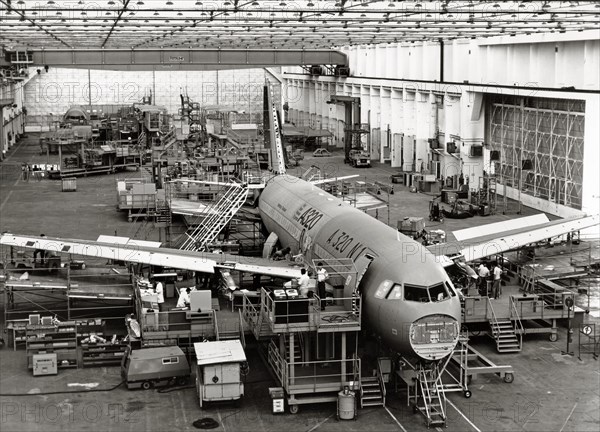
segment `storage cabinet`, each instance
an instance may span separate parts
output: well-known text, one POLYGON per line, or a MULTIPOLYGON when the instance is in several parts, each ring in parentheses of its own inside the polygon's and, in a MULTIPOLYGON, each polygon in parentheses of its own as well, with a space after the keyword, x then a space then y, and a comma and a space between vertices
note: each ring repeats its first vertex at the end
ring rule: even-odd
POLYGON ((56 354, 56 360, 58 368, 73 367, 77 367, 78 363, 77 346, 77 327, 75 322, 64 322, 58 325, 28 325, 26 329, 26 351, 28 368, 33 370, 33 356, 40 354, 56 354))
POLYGON ((111 365, 119 365, 128 345, 127 343, 116 344, 104 343, 87 343, 80 345, 81 355, 81 366, 84 367, 102 366, 111 365))

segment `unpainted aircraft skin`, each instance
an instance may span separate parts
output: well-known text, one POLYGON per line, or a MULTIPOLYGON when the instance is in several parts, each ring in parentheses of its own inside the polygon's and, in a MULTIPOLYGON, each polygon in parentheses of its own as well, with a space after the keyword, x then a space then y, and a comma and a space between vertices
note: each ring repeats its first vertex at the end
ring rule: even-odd
POLYGON ((260 197, 259 208, 263 222, 269 231, 276 233, 282 246, 289 246, 294 253, 302 252, 307 262, 320 259, 349 258, 357 265, 366 261, 364 257, 372 257, 371 263, 358 288, 362 295, 364 318, 367 325, 379 334, 388 347, 404 355, 416 355, 425 360, 438 360, 449 354, 456 344, 459 335, 461 311, 460 300, 444 269, 427 249, 419 243, 308 182, 288 175, 280 175, 270 180, 260 197))

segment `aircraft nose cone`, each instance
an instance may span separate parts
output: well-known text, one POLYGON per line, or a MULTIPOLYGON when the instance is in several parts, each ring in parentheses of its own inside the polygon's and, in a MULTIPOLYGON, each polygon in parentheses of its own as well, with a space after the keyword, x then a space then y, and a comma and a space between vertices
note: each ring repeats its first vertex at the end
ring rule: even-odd
POLYGON ((412 323, 410 329, 410 344, 416 354, 427 360, 438 360, 450 354, 458 341, 459 333, 458 321, 454 318, 447 315, 437 314, 423 317, 412 323))

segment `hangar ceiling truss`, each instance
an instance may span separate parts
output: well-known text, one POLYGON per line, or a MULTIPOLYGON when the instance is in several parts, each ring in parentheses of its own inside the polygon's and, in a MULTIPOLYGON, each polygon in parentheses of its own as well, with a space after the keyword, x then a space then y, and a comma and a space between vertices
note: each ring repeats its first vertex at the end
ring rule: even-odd
POLYGON ((464 38, 482 38, 501 35, 514 36, 522 34, 598 30, 600 3, 593 1, 428 1, 416 2, 394 1, 290 1, 98 0, 0 0, 0 44, 9 50, 19 48, 56 48, 79 49, 125 48, 290 49, 317 49, 366 44, 448 40, 464 38))

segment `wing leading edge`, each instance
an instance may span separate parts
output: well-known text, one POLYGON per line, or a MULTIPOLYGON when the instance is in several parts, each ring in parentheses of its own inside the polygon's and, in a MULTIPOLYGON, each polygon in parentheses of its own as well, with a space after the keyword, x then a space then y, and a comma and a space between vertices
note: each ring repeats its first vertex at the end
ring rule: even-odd
POLYGON ((300 276, 300 269, 276 264, 273 260, 235 255, 186 251, 175 249, 152 247, 132 240, 122 243, 31 236, 7 234, 1 234, 0 239, 1 245, 11 246, 32 249, 38 249, 60 253, 108 259, 133 263, 139 263, 185 270, 197 271, 205 273, 214 273, 215 268, 224 268, 277 277, 290 278, 296 278, 300 276))
POLYGON ((600 215, 595 215, 566 219, 562 219, 534 225, 496 232, 489 234, 470 238, 464 241, 451 242, 429 246, 428 249, 438 258, 440 263, 445 267, 453 264, 455 258, 462 258, 467 262, 493 255, 518 249, 529 244, 568 233, 578 231, 595 226, 600 226, 600 215))

